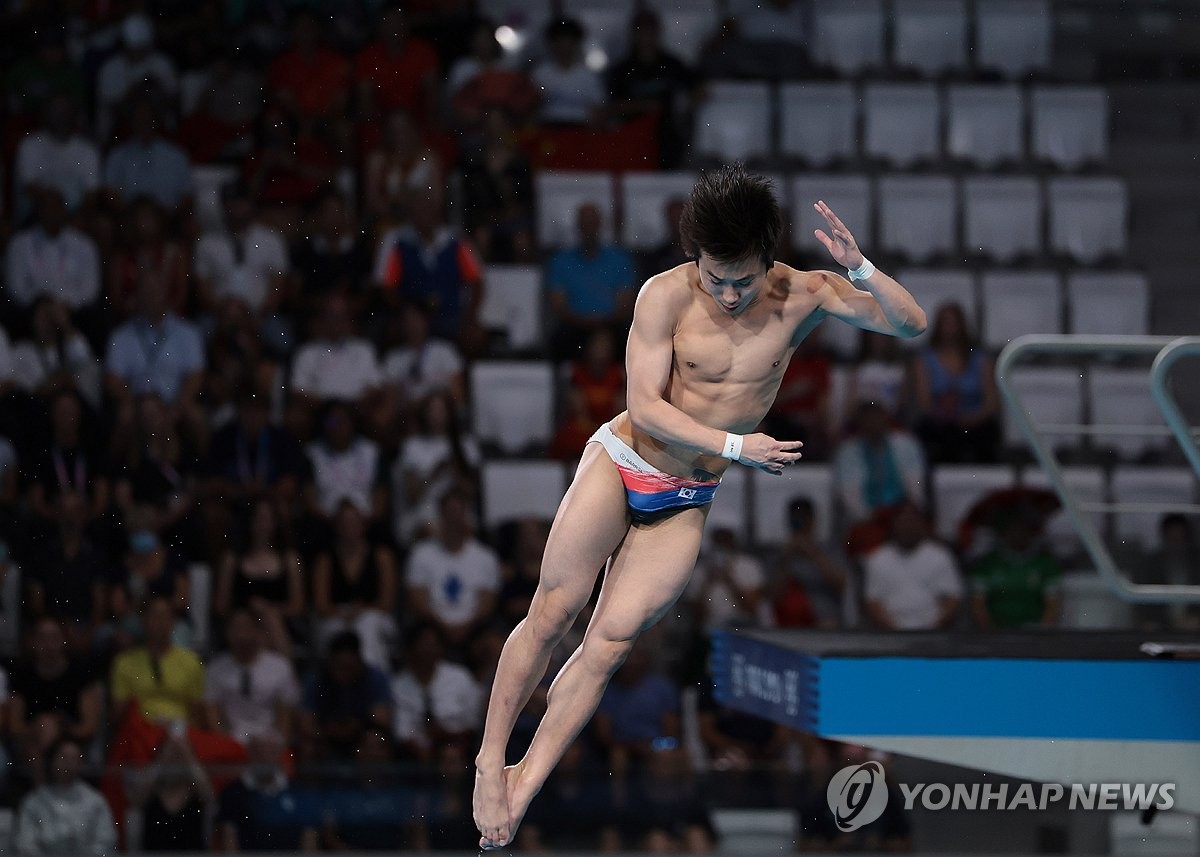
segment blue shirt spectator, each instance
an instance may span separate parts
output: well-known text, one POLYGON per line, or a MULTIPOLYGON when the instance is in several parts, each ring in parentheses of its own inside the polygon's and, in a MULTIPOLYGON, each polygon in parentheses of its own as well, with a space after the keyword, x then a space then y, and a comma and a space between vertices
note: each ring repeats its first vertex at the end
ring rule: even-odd
POLYGON ((109 153, 104 166, 104 184, 127 204, 140 197, 150 197, 167 211, 173 211, 192 196, 193 190, 190 161, 184 150, 159 135, 157 131, 157 120, 150 105, 144 103, 139 105, 134 114, 132 136, 109 153))
POLYGON ((648 655, 643 646, 635 646, 607 688, 601 700, 595 720, 597 736, 602 742, 615 748, 624 745, 646 745, 658 737, 677 737, 679 733, 680 701, 678 689, 667 677, 651 670, 648 655))
POLYGON ((180 398, 188 381, 205 368, 205 352, 201 335, 191 323, 168 312, 155 324, 141 316, 132 319, 114 330, 108 342, 105 362, 106 372, 119 379, 133 395, 154 394, 170 405, 180 398))
POLYGON ((320 757, 353 758, 364 734, 371 728, 390 729, 392 717, 392 698, 389 680, 383 671, 364 663, 359 636, 353 631, 343 631, 329 641, 326 661, 322 668, 308 677, 303 690, 300 718, 301 730, 310 754, 320 757))

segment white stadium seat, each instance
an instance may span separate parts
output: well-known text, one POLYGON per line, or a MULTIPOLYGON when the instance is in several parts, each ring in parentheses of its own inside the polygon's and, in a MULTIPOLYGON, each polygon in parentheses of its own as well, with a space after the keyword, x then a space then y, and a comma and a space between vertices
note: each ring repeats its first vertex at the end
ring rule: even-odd
POLYGON ((979 306, 975 275, 969 271, 932 269, 906 269, 898 272, 898 279, 916 298, 926 313, 929 325, 925 333, 903 343, 910 347, 921 347, 926 344, 932 331, 933 324, 939 310, 944 304, 957 304, 963 308, 972 336, 978 336, 981 329, 979 306))
POLYGON ((709 532, 715 528, 729 528, 737 532, 742 540, 748 531, 749 517, 747 513, 748 507, 748 485, 750 468, 735 465, 728 468, 722 476, 721 482, 706 521, 706 528, 709 532))
POLYGON ((981 253, 995 262, 1005 264, 1013 262, 1024 256, 1037 255, 1042 251, 1043 218, 1042 193, 1038 179, 1031 177, 1004 177, 980 176, 963 180, 963 249, 967 254, 981 253))
POLYGON ((893 27, 893 63, 899 67, 915 69, 926 76, 935 76, 945 71, 965 67, 967 54, 967 13, 965 0, 894 0, 892 17, 893 27))
POLYGON ((980 68, 997 71, 1009 78, 1020 78, 1031 72, 1042 71, 1050 67, 1053 22, 1048 0, 978 0, 974 3, 976 40, 975 61, 980 68))
POLYGON ((1071 333, 1095 335, 1146 335, 1149 331, 1150 298, 1148 281, 1145 275, 1138 272, 1103 272, 1079 271, 1067 274, 1068 313, 1071 333))
POLYGON ((553 432, 554 406, 554 377, 552 365, 547 362, 519 361, 478 361, 470 369, 470 389, 473 432, 479 440, 495 444, 506 454, 520 453, 531 446, 548 444, 553 432))
POLYGON ((812 40, 814 60, 821 65, 834 68, 841 76, 854 76, 869 68, 882 66, 884 59, 885 19, 882 0, 813 0, 814 33, 812 40))
MULTIPOLYGON (((1088 395, 1091 408, 1091 422, 1098 426, 1111 425, 1165 427, 1165 421, 1153 398, 1148 369, 1125 369, 1101 367, 1092 367, 1087 374, 1088 395)), ((1114 448, 1123 458, 1134 458, 1149 450, 1161 449, 1175 442, 1167 436, 1158 434, 1096 434, 1093 439, 1096 446, 1114 448)))
POLYGON ((662 31, 662 41, 667 50, 691 65, 697 62, 708 38, 714 31, 719 23, 717 0, 647 0, 646 6, 659 14, 662 31))
POLYGON ((637 250, 655 249, 670 239, 666 217, 667 204, 675 199, 683 200, 688 196, 697 178, 694 172, 630 172, 622 175, 620 181, 623 217, 622 230, 622 241, 627 248, 637 250))
POLYGON ((806 82, 783 84, 780 89, 780 148, 783 155, 799 159, 812 167, 822 168, 840 159, 852 159, 857 155, 858 141, 857 119, 858 115, 858 97, 852 84, 845 82, 806 82))
POLYGON ((1112 630, 1130 627, 1133 617, 1132 605, 1120 598, 1094 570, 1068 572, 1063 575, 1060 585, 1063 603, 1061 627, 1074 630, 1112 630))
POLYGON ((925 161, 931 161, 940 157, 941 145, 939 93, 934 84, 902 84, 880 83, 864 85, 863 99, 864 111, 863 154, 868 156, 883 159, 894 166, 904 168, 925 161))
POLYGON ((936 256, 953 254, 959 244, 956 237, 958 216, 954 180, 945 176, 907 176, 893 175, 880 178, 878 183, 879 243, 884 250, 901 256, 916 264, 926 263, 936 256))
POLYGON ((1033 157, 1064 169, 1075 169, 1090 163, 1103 163, 1108 157, 1108 95, 1103 87, 1081 86, 1033 87, 1030 98, 1031 116, 1031 147, 1033 157))
POLYGON ((483 464, 481 477, 484 525, 490 529, 509 520, 531 517, 551 521, 567 488, 567 477, 565 465, 559 462, 543 461, 487 461, 483 464))
POLYGON ((1127 247, 1128 196, 1125 182, 1115 178, 1055 178, 1048 181, 1047 192, 1049 203, 1049 241, 1053 251, 1066 255, 1083 264, 1095 264, 1108 256, 1125 254, 1127 247))
POLYGON ((808 464, 798 467, 787 468, 780 477, 756 470, 750 474, 752 498, 754 540, 757 545, 779 545, 786 541, 790 533, 788 511, 793 500, 800 497, 808 498, 813 504, 817 536, 822 542, 828 542, 833 533, 833 482, 832 469, 829 465, 808 464))
POLYGON ((540 345, 543 339, 542 308, 543 304, 542 269, 536 266, 496 265, 486 267, 483 304, 480 309, 480 320, 485 328, 504 330, 508 346, 515 350, 533 349, 540 345))
MULTIPOLYGON (((1076 500, 1081 503, 1103 503, 1106 499, 1106 480, 1103 470, 1098 467, 1069 466, 1062 468, 1062 475, 1076 500)), ((1077 556, 1082 548, 1078 534, 1069 516, 1060 509, 1048 518, 1045 525, 1044 536, 1052 552, 1061 557, 1077 556)), ((1020 484, 1025 487, 1052 490, 1047 474, 1039 467, 1026 467, 1021 473, 1020 484)), ((1101 512, 1084 513, 1092 522, 1101 536, 1105 533, 1105 514, 1101 512)))
MULTIPOLYGON (((1194 504, 1196 493, 1195 474, 1188 468, 1134 467, 1127 466, 1114 469, 1112 477, 1112 499, 1114 503, 1152 503, 1180 506, 1194 504)), ((1119 543, 1137 543, 1144 549, 1152 549, 1157 546, 1160 521, 1165 511, 1150 512, 1119 511, 1115 513, 1115 537, 1119 543)))
POLYGON ((535 179, 535 189, 537 200, 537 237, 539 245, 548 249, 575 245, 578 241, 577 218, 578 209, 585 203, 595 203, 601 211, 604 237, 607 241, 614 237, 615 213, 614 189, 611 176, 607 173, 577 171, 537 172, 535 179))
POLYGON ((983 341, 988 348, 1000 348, 1016 337, 1032 333, 1053 334, 1062 333, 1062 294, 1058 274, 1048 271, 1014 272, 991 271, 983 274, 981 281, 984 326, 983 341))
POLYGON ((853 233, 860 246, 871 246, 875 235, 870 180, 862 175, 803 173, 793 176, 790 185, 790 200, 793 243, 798 247, 808 248, 813 252, 826 253, 813 234, 814 229, 821 228, 828 234, 828 226, 823 216, 812 207, 819 200, 824 200, 853 233))
POLYGON ((981 168, 994 168, 1003 163, 1022 160, 1024 152, 1024 110, 1021 90, 1016 84, 995 85, 954 85, 947 87, 947 109, 946 150, 948 156, 969 162, 981 168))
POLYGON ((939 465, 932 470, 932 479, 935 524, 937 536, 955 543, 960 523, 975 503, 990 493, 1012 487, 1015 483, 1013 471, 1008 466, 988 465, 939 465))
POLYGON ((706 98, 696 112, 693 149, 701 155, 714 156, 727 161, 752 159, 765 156, 771 152, 771 101, 769 84, 762 82, 739 82, 721 81, 709 85, 706 98))
MULTIPOLYGON (((1081 425, 1084 421, 1084 382, 1078 369, 1063 367, 1021 367, 1014 370, 1011 376, 1012 387, 1036 427, 1054 424, 1081 425)), ((1019 430, 1009 408, 1004 407, 1005 440, 1011 446, 1028 446, 1025 437, 1019 430)), ((1077 433, 1072 435, 1052 434, 1046 438, 1053 448, 1077 445, 1081 436, 1077 433)))

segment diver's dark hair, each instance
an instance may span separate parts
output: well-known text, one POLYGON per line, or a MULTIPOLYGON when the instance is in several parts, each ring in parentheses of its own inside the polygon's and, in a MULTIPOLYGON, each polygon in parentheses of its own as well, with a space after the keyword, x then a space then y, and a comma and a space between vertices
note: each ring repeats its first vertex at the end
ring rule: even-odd
POLYGON ((783 216, 770 181, 764 177, 748 173, 742 164, 736 163, 716 170, 705 172, 697 182, 684 205, 679 227, 684 251, 698 260, 702 251, 721 263, 733 263, 755 258, 760 259, 768 269, 772 266, 783 227, 783 216))

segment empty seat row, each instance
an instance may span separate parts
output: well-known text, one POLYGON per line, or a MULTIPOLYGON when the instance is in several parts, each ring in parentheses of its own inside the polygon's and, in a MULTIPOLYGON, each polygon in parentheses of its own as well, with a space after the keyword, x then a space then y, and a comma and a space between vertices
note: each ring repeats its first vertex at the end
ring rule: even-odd
MULTIPOLYGON (((818 538, 827 542, 832 538, 835 514, 832 466, 820 464, 802 464, 777 477, 737 465, 727 470, 709 516, 708 527, 730 527, 760 546, 778 546, 788 539, 788 510, 793 500, 802 496, 814 502, 818 538)), ((482 475, 484 522, 488 528, 524 515, 552 519, 571 477, 573 466, 556 462, 513 460, 485 462, 482 475)), ((1122 466, 1113 469, 1110 479, 1100 467, 1064 467, 1064 478, 1080 503, 1159 504, 1163 507, 1186 507, 1196 502, 1196 477, 1188 468, 1122 466)), ((932 469, 933 513, 939 537, 955 542, 961 523, 974 505, 990 493, 1019 486, 1049 488, 1049 480, 1042 470, 1024 467, 1019 474, 1009 466, 943 465, 932 469)), ((1150 548, 1156 544, 1161 512, 1157 505, 1152 512, 1125 508, 1114 512, 1112 534, 1118 542, 1150 548)), ((1104 513, 1096 511, 1087 513, 1104 535, 1104 513)), ((1070 523, 1061 519, 1051 525, 1056 528, 1070 523)))
MULTIPOLYGON (((1003 265, 1051 252, 1089 265, 1127 252, 1129 199, 1125 182, 1114 177, 1088 177, 976 176, 959 179, 942 175, 885 175, 875 179, 865 175, 806 173, 776 180, 780 195, 792 212, 792 238, 797 247, 820 251, 812 230, 826 225, 811 203, 823 198, 851 229, 860 246, 921 264, 939 257, 981 257, 1003 265)), ((545 172, 536 177, 538 240, 545 249, 567 245, 576 241, 576 211, 584 202, 599 205, 608 237, 618 236, 629 249, 651 249, 669 239, 668 205, 687 196, 697 175, 688 172, 626 173, 616 182, 605 172, 545 172)))
POLYGON ((1088 86, 1034 86, 1027 89, 1015 84, 938 86, 926 83, 888 83, 810 82, 786 84, 776 88, 764 82, 714 82, 696 116, 694 148, 700 154, 726 159, 754 159, 779 154, 819 168, 860 158, 879 160, 900 168, 949 158, 989 170, 1004 164, 1030 160, 1069 170, 1108 160, 1109 100, 1104 88, 1088 86), (778 112, 779 146, 772 146, 772 113, 778 112))

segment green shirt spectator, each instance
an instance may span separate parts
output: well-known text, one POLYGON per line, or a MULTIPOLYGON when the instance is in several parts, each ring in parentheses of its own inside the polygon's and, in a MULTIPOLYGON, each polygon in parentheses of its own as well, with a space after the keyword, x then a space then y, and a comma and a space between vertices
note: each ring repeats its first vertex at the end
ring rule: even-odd
POLYGON ((1041 523, 1030 510, 1015 510, 999 523, 1000 541, 996 548, 981 558, 971 570, 972 614, 979 628, 1000 630, 1034 626, 1052 626, 1058 623, 1061 610, 1060 584, 1062 572, 1058 561, 1036 543, 1041 523))

